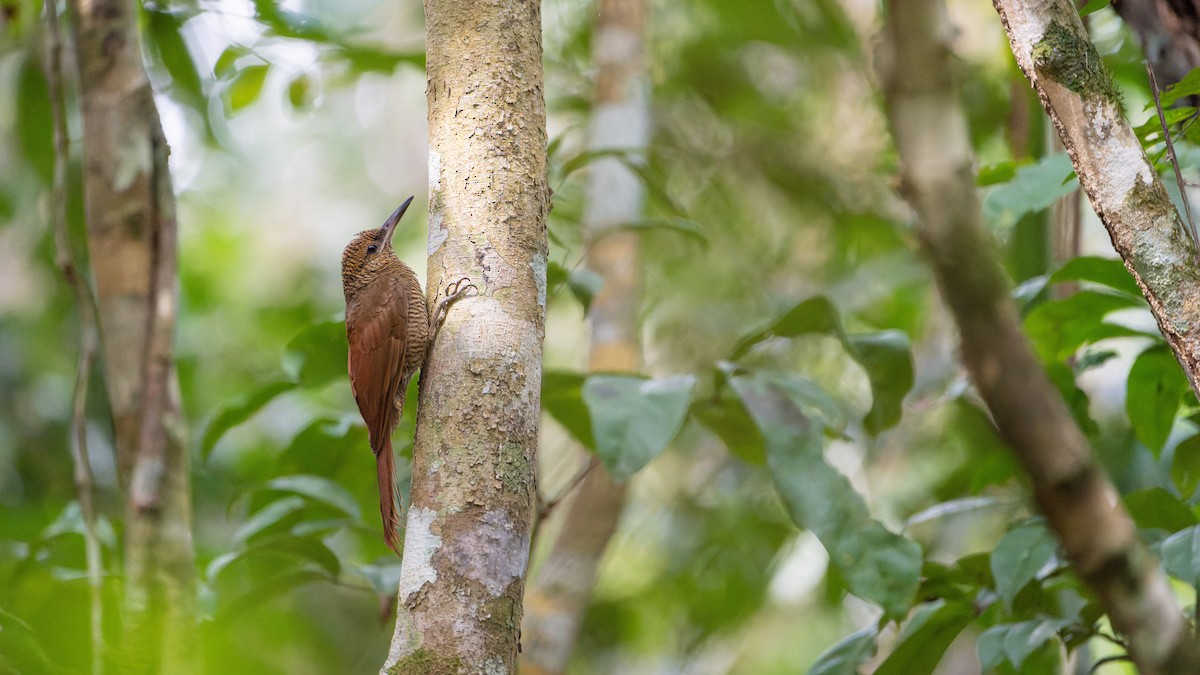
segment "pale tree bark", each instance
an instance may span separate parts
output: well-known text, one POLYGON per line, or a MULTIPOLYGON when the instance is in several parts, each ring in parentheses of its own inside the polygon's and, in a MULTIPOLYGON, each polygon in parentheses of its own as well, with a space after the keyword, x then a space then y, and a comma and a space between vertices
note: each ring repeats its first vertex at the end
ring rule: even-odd
MULTIPOLYGON (((616 150, 630 153, 625 161, 607 155, 593 162, 587 175, 584 221, 588 268, 599 275, 603 282, 589 309, 589 369, 595 372, 639 372, 641 365, 638 313, 640 290, 639 235, 624 227, 642 215, 645 187, 626 161, 642 161, 648 142, 650 120, 644 42, 647 10, 645 0, 598 0, 594 45, 597 80, 592 115, 590 149, 597 152, 616 150)), ((626 483, 617 483, 593 458, 576 492, 568 499, 559 534, 526 595, 522 672, 531 675, 551 675, 565 672, 590 600, 604 551, 617 528, 625 501, 626 483)))
POLYGON ((194 606, 194 559, 190 528, 190 501, 187 458, 171 350, 177 302, 175 203, 167 163, 168 151, 139 46, 136 4, 126 0, 72 0, 83 123, 84 175, 89 254, 94 275, 106 381, 113 414, 121 480, 128 490, 125 554, 124 671, 187 673, 196 668, 194 606))
POLYGON ((941 292, 959 327, 964 361, 998 428, 1030 478, 1035 498, 1077 574, 1097 594, 1114 627, 1126 637, 1129 654, 1142 673, 1200 673, 1200 653, 1162 570, 1137 538, 1136 528, 1061 397, 1039 365, 1020 327, 1018 313, 1008 294, 1008 282, 993 252, 995 246, 983 228, 966 119, 957 97, 949 46, 952 32, 941 0, 894 0, 888 5, 885 48, 880 60, 891 125, 901 159, 902 189, 918 216, 917 234, 941 292))
POLYGON ((513 673, 516 667, 524 587, 536 493, 536 463, 546 287, 548 191, 540 9, 539 0, 500 0, 484 3, 425 0, 430 148, 429 161, 429 295, 463 277, 471 278, 481 292, 453 305, 422 373, 411 495, 398 596, 397 622, 384 671, 394 673, 513 673))
POLYGON ((1069 0, 994 0, 1018 64, 1035 88, 1042 103, 1061 136, 1083 188, 1110 235, 1113 245, 1146 297, 1160 329, 1186 373, 1194 391, 1200 392, 1200 270, 1194 249, 1160 179, 1146 157, 1135 134, 1124 117, 1119 94, 1069 0))

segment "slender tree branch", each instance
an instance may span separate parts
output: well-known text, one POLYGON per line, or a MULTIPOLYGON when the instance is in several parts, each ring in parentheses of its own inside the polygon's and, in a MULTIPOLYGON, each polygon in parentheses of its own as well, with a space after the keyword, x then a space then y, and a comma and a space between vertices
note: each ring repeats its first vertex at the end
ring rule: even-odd
MULTIPOLYGON (((1098 596, 1114 627, 1129 638, 1129 653, 1143 674, 1200 672, 1200 650, 1193 641, 1163 571, 1137 538, 1136 528, 1058 392, 1040 366, 1020 328, 1018 313, 1008 294, 1010 284, 993 252, 994 245, 983 227, 973 176, 974 159, 949 57, 951 30, 941 0, 894 0, 888 4, 886 50, 880 59, 890 120, 901 161, 902 190, 918 215, 917 235, 941 293, 958 323, 964 361, 999 430, 1030 478, 1035 498, 1077 574, 1098 596)), ((1094 166, 1078 172, 1094 176, 1094 166)), ((1064 11, 1079 20, 1068 3, 1064 11)), ((1092 160, 1104 153, 1089 151, 1092 160)))
POLYGON ((67 174, 70 158, 68 140, 62 59, 62 36, 59 28, 56 1, 46 0, 44 6, 46 21, 46 51, 45 70, 51 106, 55 162, 51 197, 56 250, 56 262, 74 293, 80 327, 80 349, 73 397, 71 443, 75 485, 84 528, 85 555, 90 597, 90 632, 92 656, 92 673, 98 675, 104 671, 104 646, 103 560, 96 525, 94 502, 94 483, 87 443, 86 413, 89 383, 97 352, 94 300, 85 280, 80 273, 71 248, 67 219, 67 174))
POLYGON ((1167 124, 1160 96, 1160 91, 1154 71, 1149 61, 1145 61, 1145 68, 1147 72, 1157 114, 1163 133, 1165 144, 1165 149, 1172 166, 1180 194, 1180 199, 1183 206, 1186 220, 1186 226, 1183 232, 1189 237, 1196 263, 1200 264, 1200 238, 1197 234, 1196 224, 1192 215, 1189 199, 1169 128, 1167 124))

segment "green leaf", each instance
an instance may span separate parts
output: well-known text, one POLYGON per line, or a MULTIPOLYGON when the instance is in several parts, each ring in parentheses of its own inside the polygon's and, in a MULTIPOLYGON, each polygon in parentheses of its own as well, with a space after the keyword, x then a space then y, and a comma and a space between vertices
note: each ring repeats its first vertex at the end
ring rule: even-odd
POLYGON ((1173 482, 1185 499, 1189 499, 1195 495, 1197 487, 1200 486, 1200 435, 1194 435, 1181 442, 1175 447, 1171 470, 1173 482))
POLYGON ((300 497, 292 496, 271 502, 242 523, 234 533, 233 538, 235 542, 244 543, 270 532, 285 528, 290 523, 296 520, 295 515, 306 506, 306 501, 300 497))
POLYGON ((1085 17, 1110 5, 1111 0, 1089 0, 1085 5, 1079 8, 1079 14, 1081 17, 1085 17))
POLYGON ((1053 558, 1058 544, 1040 520, 1031 520, 1020 524, 1005 534, 991 553, 990 566, 997 590, 1006 607, 1011 610, 1013 601, 1019 592, 1029 583, 1034 580, 1053 558))
POLYGON ((1170 532, 1175 532, 1189 527, 1197 523, 1196 517, 1188 506, 1180 499, 1161 487, 1155 487, 1134 492, 1124 497, 1125 505, 1138 527, 1144 529, 1160 529, 1170 532))
POLYGON ((1073 281, 1084 281, 1098 284, 1129 295, 1140 300, 1143 296, 1135 281, 1119 258, 1106 258, 1091 256, 1084 256, 1071 259, 1051 275, 1049 280, 1052 284, 1073 281))
POLYGON ((661 229, 685 235, 707 249, 709 241, 702 227, 694 221, 686 218, 678 217, 665 217, 643 218, 626 223, 620 226, 624 229, 635 230, 644 230, 661 229))
POLYGON ((1111 312, 1141 305, 1140 300, 1124 294, 1115 294, 1086 290, 1081 290, 1062 300, 1048 301, 1037 306, 1025 318, 1024 327, 1041 360, 1046 363, 1059 363, 1071 357, 1082 345, 1113 337, 1145 335, 1143 333, 1104 322, 1104 317, 1111 312))
MULTIPOLYGON (((1170 108, 1176 102, 1181 99, 1200 94, 1200 69, 1193 69, 1180 80, 1163 91, 1160 96, 1160 101, 1164 110, 1170 108)), ((1146 105, 1147 109, 1154 106, 1152 100, 1146 105)))
POLYGON ((1127 380, 1126 411, 1138 440, 1158 456, 1161 452, 1170 434, 1180 404, 1189 387, 1187 380, 1174 356, 1165 346, 1155 345, 1142 352, 1131 367, 1127 380))
POLYGON ((891 330, 874 333, 853 335, 848 340, 854 345, 858 360, 868 376, 873 394, 872 406, 863 421, 867 432, 874 435, 896 424, 901 419, 903 399, 914 383, 914 372, 910 346, 907 336, 903 332, 891 330))
POLYGON ((718 436, 732 454, 747 462, 758 465, 764 464, 766 460, 764 439, 739 397, 722 394, 717 401, 702 401, 693 405, 692 416, 718 436))
POLYGON ((228 112, 232 114, 237 113, 255 101, 262 92, 269 69, 269 64, 256 64, 244 68, 237 72, 225 92, 228 112))
POLYGON ((587 407, 595 439, 596 453, 614 478, 622 480, 634 474, 662 452, 681 427, 687 412, 695 378, 689 375, 652 379, 631 375, 591 375, 583 385, 582 400, 587 407))
POLYGON ((230 45, 220 55, 214 65, 213 70, 214 77, 220 79, 224 79, 235 73, 236 62, 250 53, 248 49, 239 45, 230 45))
POLYGON ((823 423, 796 401, 813 397, 809 387, 790 387, 788 383, 797 379, 771 373, 759 373, 752 376, 733 377, 731 382, 766 440, 767 457, 773 480, 793 521, 813 532, 827 549, 832 567, 844 577, 851 592, 882 607, 888 616, 899 617, 906 613, 918 585, 922 559, 921 548, 914 542, 891 532, 871 517, 864 501, 844 476, 825 463, 822 452, 823 423))
POLYGON ((983 672, 989 672, 999 666, 1006 658, 1019 672, 1029 656, 1055 639, 1058 630, 1066 625, 1066 619, 1035 619, 1029 621, 991 626, 980 635, 977 645, 977 649, 983 672))
POLYGON ((970 603, 948 602, 940 599, 917 608, 906 623, 899 637, 899 642, 893 651, 875 671, 875 675, 925 675, 933 672, 951 643, 973 618, 973 612, 970 603))
POLYGON ((1164 541, 1161 546, 1161 554, 1167 573, 1195 587, 1200 585, 1200 526, 1191 526, 1173 534, 1164 541))
POLYGON ((312 109, 317 99, 317 88, 314 78, 308 73, 302 72, 291 79, 287 87, 288 101, 294 111, 307 111, 312 109))
POLYGON ((1073 176, 1073 169, 1067 153, 1058 153, 1044 157, 1036 163, 1018 167, 1011 181, 991 187, 984 200, 983 213, 986 221, 991 228, 1005 230, 1012 228, 1024 215, 1042 211, 1078 188, 1078 182, 1073 176))
POLYGON ((285 352, 285 369, 294 374, 298 383, 305 388, 321 388, 336 379, 348 377, 346 368, 348 347, 344 321, 329 321, 317 324, 301 332, 288 343, 285 352))
POLYGON ((358 503, 353 496, 345 488, 329 479, 320 476, 308 475, 292 475, 275 478, 269 481, 262 489, 298 494, 312 500, 332 507, 340 511, 354 520, 358 520, 361 515, 358 503))
POLYGON ((875 640, 878 631, 876 625, 872 624, 845 637, 820 655, 809 671, 809 675, 858 675, 859 667, 874 655, 876 648, 875 640))
POLYGON ((601 289, 604 283, 603 277, 591 270, 581 268, 570 271, 567 276, 567 282, 568 286, 583 308, 585 313, 589 311, 591 302, 601 289))
POLYGON ((201 459, 206 459, 220 439, 232 428, 246 421, 276 397, 293 389, 297 386, 295 382, 287 381, 277 381, 266 384, 250 394, 241 396, 222 407, 206 428, 202 437, 199 448, 201 459))
POLYGON ((541 400, 543 409, 569 432, 573 438, 591 451, 597 451, 588 409, 584 403, 582 391, 586 377, 581 374, 563 371, 543 370, 541 400))
POLYGON ((830 300, 823 296, 816 296, 796 304, 767 326, 744 336, 735 347, 730 358, 736 360, 742 358, 757 344, 775 337, 795 337, 808 334, 825 334, 837 338, 847 352, 865 371, 872 388, 873 401, 871 409, 863 420, 868 433, 876 434, 894 425, 901 417, 903 400, 913 383, 913 368, 908 337, 898 331, 886 331, 848 336, 844 330, 839 312, 830 300))
POLYGON ((143 3, 147 19, 146 42, 151 57, 162 64, 172 79, 168 89, 172 96, 203 115, 207 115, 207 99, 202 90, 201 78, 181 32, 182 26, 190 17, 169 9, 165 10, 157 9, 156 3, 143 3))

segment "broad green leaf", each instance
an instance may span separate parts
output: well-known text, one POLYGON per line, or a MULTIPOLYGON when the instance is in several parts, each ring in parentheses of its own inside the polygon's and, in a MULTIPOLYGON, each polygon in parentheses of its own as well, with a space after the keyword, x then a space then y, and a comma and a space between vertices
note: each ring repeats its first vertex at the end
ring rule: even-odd
POLYGON ((1084 281, 1102 285, 1140 299, 1142 296, 1139 287, 1120 259, 1084 256, 1071 259, 1051 275, 1049 281, 1054 284, 1072 281, 1084 281))
POLYGON ((301 332, 287 344, 285 356, 285 369, 294 374, 297 381, 303 388, 320 388, 337 379, 345 379, 348 383, 347 366, 348 343, 346 337, 344 321, 329 321, 317 324, 301 332))
POLYGON ((399 583, 401 571, 401 565, 398 559, 396 563, 379 565, 371 564, 358 566, 351 568, 369 582, 378 595, 386 597, 395 593, 399 583))
POLYGON ((1139 528, 1148 529, 1160 529, 1170 532, 1175 532, 1196 524, 1197 520, 1191 509, 1180 499, 1161 487, 1154 487, 1134 492, 1123 497, 1126 507, 1139 528))
POLYGON ((235 114, 257 100, 263 89, 270 66, 266 64, 256 64, 244 68, 237 72, 225 92, 228 110, 230 114, 235 114))
POLYGON ((347 490, 340 485, 327 478, 311 475, 292 475, 278 477, 267 482, 263 489, 297 494, 330 506, 340 511, 354 520, 359 520, 361 513, 357 501, 347 490))
POLYGON ((1020 672, 1028 657, 1036 651, 1050 644, 1056 637, 1057 631, 1066 625, 1067 621, 1062 619, 1036 619, 1017 623, 1002 624, 990 627, 981 634, 977 643, 977 650, 983 672, 990 672, 1006 660, 1020 672))
POLYGON ((861 665, 874 655, 876 648, 875 640, 878 632, 876 625, 872 624, 845 637, 820 655, 809 671, 809 675, 857 675, 861 665))
POLYGON ((233 538, 235 542, 244 543, 254 538, 282 528, 287 524, 295 520, 294 515, 306 506, 306 502, 303 498, 296 496, 276 500, 271 502, 243 522, 234 533, 233 538))
POLYGON ((784 376, 760 373, 753 376, 737 376, 730 380, 766 440, 767 457, 773 480, 793 521, 816 535, 828 551, 831 566, 845 579, 850 592, 882 606, 888 616, 897 617, 905 615, 918 585, 922 556, 920 547, 914 542, 891 532, 871 517, 864 501, 844 476, 825 463, 822 452, 824 426, 797 403, 794 390, 780 383, 784 376))
POLYGON ((1126 294, 1115 294, 1086 290, 1082 290, 1064 299, 1046 302, 1033 309, 1024 319, 1024 328, 1042 361, 1048 363, 1057 363, 1067 360, 1085 343, 1093 343, 1105 338, 1145 335, 1136 331, 1104 322, 1104 317, 1111 312, 1140 305, 1141 301, 1126 294))
POLYGON ((1142 352, 1131 367, 1127 380, 1126 411, 1138 440, 1158 456, 1170 434, 1180 404, 1189 387, 1187 380, 1173 354, 1164 346, 1155 345, 1142 352))
POLYGON ((903 398, 913 386, 914 375, 910 344, 905 333, 893 330, 874 333, 853 335, 849 339, 856 349, 857 359, 867 374, 873 393, 872 406, 863 421, 867 431, 873 435, 893 426, 901 419, 903 398))
POLYGON ((293 389, 297 386, 295 382, 283 380, 269 383, 249 394, 241 396, 222 407, 206 428, 202 437, 199 450, 201 459, 206 459, 219 440, 232 428, 246 421, 277 396, 293 389))
POLYGON ((1041 521, 1031 520, 1018 525, 1005 534, 992 552, 990 559, 990 566, 997 590, 1006 607, 1011 609, 1013 600, 1026 585, 1037 578, 1039 574, 1053 558, 1057 548, 1057 543, 1041 521))
POLYGON ((760 465, 765 463, 766 459, 764 439, 739 397, 722 393, 718 401, 700 401, 694 404, 691 415, 720 438, 732 454, 747 462, 760 465))
POLYGON ((1161 554, 1167 573, 1195 587, 1200 584, 1200 526, 1191 526, 1176 533, 1167 538, 1161 545, 1161 554))
MULTIPOLYGON (((1179 81, 1165 89, 1160 96, 1160 102, 1164 109, 1170 108, 1176 102, 1181 99, 1200 94, 1200 69, 1193 69, 1179 81)), ((1154 103, 1151 101, 1146 104, 1147 109, 1154 107, 1154 103)))
POLYGON ((582 374, 563 371, 543 370, 542 381, 541 403, 544 410, 568 431, 573 438, 590 450, 595 451, 596 446, 588 409, 583 400, 583 388, 586 377, 582 374))
POLYGON ((587 408, 595 439, 596 453, 614 479, 623 480, 635 473, 660 454, 682 426, 696 379, 690 375, 651 379, 630 375, 591 375, 583 385, 582 399, 587 408))
POLYGON ((992 229, 1007 230, 1013 227, 1025 214, 1036 213, 1049 207, 1059 199, 1068 195, 1078 188, 1078 181, 1074 178, 1071 162, 1066 153, 1057 153, 1043 158, 1037 162, 1017 168, 1011 181, 993 186, 987 193, 983 206, 984 219, 992 229))
POLYGON ((951 643, 973 618, 974 614, 971 604, 959 602, 949 602, 940 599, 917 608, 904 626, 899 637, 899 642, 893 651, 875 671, 875 675, 925 675, 933 672, 951 643))
POLYGON ((901 417, 903 399, 913 384, 913 367, 910 348, 907 337, 899 331, 846 335, 839 312, 830 300, 823 296, 814 296, 795 305, 766 327, 745 335, 733 350, 730 360, 738 360, 747 354, 755 345, 774 337, 795 337, 808 334, 826 334, 838 339, 846 351, 865 371, 872 388, 873 401, 871 409, 863 420, 868 433, 876 434, 895 424, 901 417))
POLYGON ((6 672, 21 673, 67 673, 72 672, 50 658, 43 643, 45 636, 41 635, 25 621, 0 607, 0 665, 6 672))
POLYGON ((1181 442, 1175 447, 1171 470, 1173 482, 1185 499, 1190 499, 1195 495, 1197 487, 1200 483, 1200 435, 1194 435, 1181 442))
POLYGON ((153 59, 161 63, 172 79, 168 89, 171 95, 203 115, 207 115, 207 99, 202 90, 201 79, 192 56, 181 33, 181 28, 189 17, 172 9, 161 9, 159 3, 144 3, 143 7, 147 18, 145 35, 148 51, 153 59))
POLYGON ((567 273, 567 283, 572 293, 581 304, 586 314, 589 310, 592 301, 602 288, 604 281, 600 275, 588 269, 580 268, 567 273))

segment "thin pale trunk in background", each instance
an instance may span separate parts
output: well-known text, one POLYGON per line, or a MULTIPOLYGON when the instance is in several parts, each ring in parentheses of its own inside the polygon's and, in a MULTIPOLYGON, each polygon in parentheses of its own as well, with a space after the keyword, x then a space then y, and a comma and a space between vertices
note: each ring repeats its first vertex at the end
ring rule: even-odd
POLYGON ((1194 391, 1200 392, 1200 268, 1195 247, 1189 240, 1167 192, 1126 119, 1118 92, 1082 25, 1077 11, 1069 0, 1044 0, 1038 1, 994 0, 1018 65, 1031 82, 1060 135, 1091 205, 1107 229, 1115 248, 1146 297, 1160 329, 1186 373, 1194 391))
POLYGON ((70 241, 67 217, 69 152, 62 58, 63 44, 55 0, 46 0, 44 6, 46 25, 46 48, 45 71, 52 114, 54 154, 55 158, 51 204, 57 264, 74 293, 80 328, 80 347, 74 391, 70 440, 74 481, 84 530, 85 556, 89 588, 89 612, 92 674, 99 675, 104 671, 105 655, 103 585, 104 572, 100 542, 97 534, 94 501, 94 483, 87 443, 87 402, 89 385, 98 350, 95 320, 95 304, 86 280, 77 265, 70 241))
POLYGON ((72 0, 83 123, 84 175, 89 255, 94 276, 106 381, 113 414, 120 476, 129 496, 125 536, 125 578, 123 671, 185 673, 197 669, 194 609, 194 558, 190 528, 190 501, 187 458, 171 350, 177 304, 175 203, 167 163, 168 151, 149 82, 141 59, 136 4, 120 0, 72 0))
POLYGON ((548 190, 540 8, 539 0, 501 0, 484 4, 431 0, 425 1, 429 122, 429 257, 427 290, 432 297, 460 278, 469 277, 480 292, 457 303, 450 312, 422 372, 412 473, 411 504, 407 519, 395 631, 384 670, 391 673, 515 673, 523 595, 536 497, 536 465, 546 290, 548 190))
POLYGON ((1114 628, 1126 638, 1130 656, 1143 674, 1200 672, 1200 653, 1160 566, 1138 539, 1135 526, 1059 394, 1038 363, 1021 329, 1018 314, 1009 296, 1009 284, 994 253, 994 244, 983 228, 966 119, 958 100, 949 45, 952 32, 941 0, 893 0, 887 9, 886 44, 880 60, 891 125, 901 160, 902 190, 918 215, 917 238, 959 327, 964 361, 997 426, 1029 476, 1036 501, 1078 575, 1096 593, 1114 628))
MULTIPOLYGON (((522 670, 530 675, 548 675, 566 672, 607 544, 616 530, 625 501, 626 485, 617 483, 601 466, 592 468, 569 499, 561 528, 550 552, 540 567, 527 595, 522 670)), ((645 190, 638 175, 623 161, 614 157, 602 157, 589 167, 584 218, 588 268, 602 277, 602 285, 589 309, 590 346, 588 367, 595 372, 638 372, 642 364, 637 314, 640 296, 639 235, 623 227, 641 216, 645 190)), ((644 0, 598 0, 594 45, 597 80, 592 116, 591 143, 592 151, 621 150, 631 153, 627 161, 642 161, 649 137, 649 89, 646 75, 644 40, 647 7, 644 0)))

